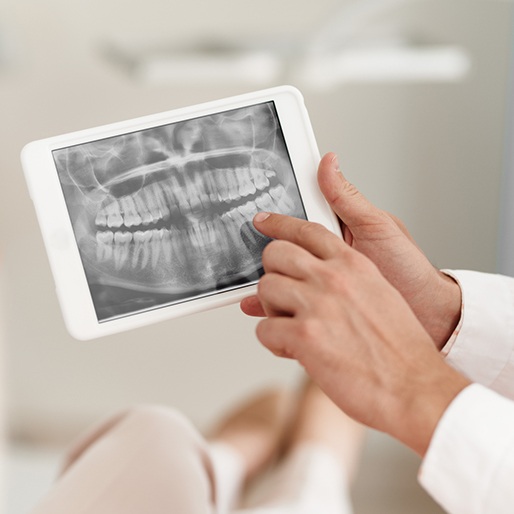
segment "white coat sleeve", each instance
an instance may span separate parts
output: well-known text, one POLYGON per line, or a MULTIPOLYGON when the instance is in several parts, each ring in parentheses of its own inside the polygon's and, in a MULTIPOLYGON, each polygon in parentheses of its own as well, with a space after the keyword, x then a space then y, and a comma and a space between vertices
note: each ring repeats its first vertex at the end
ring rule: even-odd
POLYGON ((467 271, 445 271, 456 279, 462 289, 463 301, 461 321, 455 333, 443 350, 447 362, 477 383, 468 386, 453 401, 439 422, 421 467, 419 475, 419 482, 437 502, 451 514, 501 514, 514 512, 514 402, 505 397, 514 398, 514 279, 500 276, 467 271))

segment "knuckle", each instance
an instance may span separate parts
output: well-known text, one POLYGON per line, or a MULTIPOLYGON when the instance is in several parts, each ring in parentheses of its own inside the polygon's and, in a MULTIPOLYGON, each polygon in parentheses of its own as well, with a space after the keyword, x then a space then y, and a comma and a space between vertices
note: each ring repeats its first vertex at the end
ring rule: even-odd
POLYGON ((298 321, 297 328, 297 338, 304 344, 313 344, 319 337, 320 332, 318 323, 317 319, 309 317, 305 319, 298 321))
POLYGON ((297 233, 300 239, 309 238, 320 233, 324 228, 319 223, 313 222, 307 222, 300 225, 297 233))

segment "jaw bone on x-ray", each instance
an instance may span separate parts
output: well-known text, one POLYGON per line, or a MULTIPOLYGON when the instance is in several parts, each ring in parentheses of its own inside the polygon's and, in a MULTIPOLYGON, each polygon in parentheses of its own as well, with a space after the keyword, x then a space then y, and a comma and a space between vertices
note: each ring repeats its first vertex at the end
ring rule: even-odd
POLYGON ((257 105, 179 122, 57 150, 53 153, 88 283, 99 321, 182 301, 255 281, 262 275, 261 253, 268 241, 252 227, 252 218, 260 210, 279 212, 305 219, 305 213, 273 102, 257 105))

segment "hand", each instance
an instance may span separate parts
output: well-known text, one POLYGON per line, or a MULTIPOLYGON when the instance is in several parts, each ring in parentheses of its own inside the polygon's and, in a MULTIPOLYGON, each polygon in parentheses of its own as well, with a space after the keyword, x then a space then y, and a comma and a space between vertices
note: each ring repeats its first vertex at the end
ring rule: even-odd
POLYGON ((257 332, 258 339, 276 355, 297 359, 310 375, 341 409, 359 422, 390 434, 423 455, 438 421, 450 402, 469 382, 446 364, 435 348, 431 339, 398 291, 382 276, 379 270, 370 260, 320 225, 281 215, 260 213, 253 219, 257 230, 274 239, 263 252, 264 275, 259 282, 257 296, 246 305, 259 310, 268 317, 258 323, 257 332))
POLYGON ((318 179, 320 188, 331 207, 341 220, 344 238, 348 244, 371 259, 391 284, 399 290, 434 341, 439 351, 452 334, 460 319, 461 305, 461 295, 460 288, 454 280, 434 268, 416 244, 401 221, 371 204, 355 187, 347 181, 339 170, 336 154, 326 154, 319 164, 318 179))

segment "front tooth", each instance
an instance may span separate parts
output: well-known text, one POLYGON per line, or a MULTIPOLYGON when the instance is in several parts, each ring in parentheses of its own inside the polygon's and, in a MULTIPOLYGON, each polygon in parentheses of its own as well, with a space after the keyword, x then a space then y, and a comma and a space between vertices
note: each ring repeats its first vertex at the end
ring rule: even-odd
POLYGON ((182 214, 189 214, 191 210, 190 204, 185 191, 183 187, 179 183, 176 177, 172 175, 170 180, 172 185, 173 191, 178 203, 179 208, 182 214))
POLYGON ((209 194, 208 194, 206 186, 207 186, 205 178, 206 178, 206 174, 195 173, 193 178, 195 189, 196 187, 196 193, 199 197, 202 205, 204 209, 208 209, 210 207, 211 203, 209 194))
POLYGON ((193 210, 197 210, 198 208, 202 206, 200 196, 200 192, 193 178, 188 175, 184 176, 185 188, 185 194, 193 210))
POLYGON ((126 227, 137 226, 141 224, 142 220, 138 213, 137 214, 136 205, 133 198, 129 196, 120 198, 121 207, 123 211, 124 223, 126 227))
POLYGON ((123 223, 123 219, 121 213, 119 204, 117 201, 113 201, 105 207, 105 211, 107 219, 107 226, 112 227, 119 228, 123 223))

